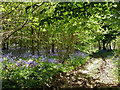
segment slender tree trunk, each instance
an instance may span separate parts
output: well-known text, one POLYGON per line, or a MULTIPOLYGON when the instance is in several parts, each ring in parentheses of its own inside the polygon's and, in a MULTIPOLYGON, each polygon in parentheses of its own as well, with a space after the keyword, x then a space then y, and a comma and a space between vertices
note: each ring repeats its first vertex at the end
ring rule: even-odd
POLYGON ((22 31, 21 29, 21 34, 20 45, 21 51, 22 49, 22 31))
POLYGON ((49 40, 48 43, 46 50, 47 48, 47 54, 50 54, 50 51, 49 40))
POLYGON ((40 34, 39 36, 40 32, 40 28, 39 27, 38 37, 37 44, 38 56, 40 55, 39 51, 39 47, 40 39, 39 41, 40 37, 40 34))
POLYGON ((114 44, 113 47, 114 51, 116 47, 115 48, 116 44, 116 42, 112 43, 114 44))
POLYGON ((74 43, 74 37, 72 32, 71 34, 71 42, 70 40, 71 43, 70 48, 70 52, 73 53, 73 48, 72 44, 74 43))
POLYGON ((27 39, 27 45, 26 43, 27 49, 29 48, 28 41, 27 39))
MULTIPOLYGON (((55 43, 54 45, 54 40, 52 40, 52 53, 54 54, 55 53, 54 51, 55 43)), ((53 34, 53 39, 55 37, 53 34)))
POLYGON ((54 41, 52 44, 52 53, 54 54, 55 53, 54 50, 54 41))
POLYGON ((100 39, 98 42, 99 50, 101 50, 101 48, 100 39))
POLYGON ((61 49, 59 41, 61 39, 59 39, 59 35, 58 33, 57 38, 58 40, 56 41, 57 45, 57 50, 58 58, 58 62, 61 62, 62 58, 61 57, 61 49))
POLYGON ((62 55, 62 46, 60 42, 59 47, 59 51, 60 49, 59 54, 59 60, 61 60, 61 64, 63 62, 62 57, 63 53, 62 55))
POLYGON ((103 41, 103 50, 106 50, 105 43, 106 43, 105 40, 101 40, 103 41))
POLYGON ((32 38, 32 53, 34 56, 34 31, 32 26, 31 27, 32 38))
MULTIPOLYGON (((34 55, 35 54, 34 49, 34 30, 31 24, 31 28, 32 38, 32 54, 34 55)), ((33 11, 33 0, 32 2, 32 9, 33 11)), ((32 16, 33 16, 33 12, 32 11, 32 16)), ((32 24, 33 22, 33 18, 32 19, 32 24)))
POLYGON ((9 48, 9 40, 7 43, 7 51, 9 48))
POLYGON ((47 31, 46 38, 46 51, 47 57, 49 53, 50 55, 50 50, 49 41, 48 37, 49 38, 48 32, 47 31))
POLYGON ((6 43, 3 43, 2 48, 4 51, 6 49, 5 44, 6 43))
POLYGON ((9 51, 11 51, 11 49, 12 41, 10 39, 10 47, 9 51))
POLYGON ((111 45, 111 43, 109 43, 109 47, 111 51, 112 50, 111 45))

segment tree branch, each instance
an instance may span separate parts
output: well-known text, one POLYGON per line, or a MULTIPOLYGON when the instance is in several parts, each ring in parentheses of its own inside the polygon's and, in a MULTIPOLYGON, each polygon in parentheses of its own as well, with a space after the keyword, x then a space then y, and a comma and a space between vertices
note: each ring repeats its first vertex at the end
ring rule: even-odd
MULTIPOLYGON (((3 16, 1 17, 3 18, 7 16, 13 12, 14 10, 11 11, 3 16)), ((19 5, 15 7, 15 9, 16 11, 16 9, 19 5)))
MULTIPOLYGON (((10 37, 15 33, 20 30, 25 26, 28 21, 28 19, 27 19, 24 24, 19 27, 12 32, 5 38, 2 39, 2 43, 4 44, 6 40, 10 39, 8 38, 10 37)), ((36 10, 37 8, 37 7, 33 10, 32 11, 32 12, 36 10)), ((40 5, 40 6, 44 4, 44 2, 40 5)), ((7 14, 9 14, 13 11, 12 9, 12 11, 7 14)), ((19 5, 16 7, 17 8, 19 5)), ((3 16, 4 17, 7 15, 3 16)))
POLYGON ((8 38, 3 39, 3 42, 1 43, 5 43, 6 40, 10 38, 9 37, 15 33, 16 32, 20 30, 24 27, 28 20, 28 18, 23 25, 22 25, 16 29, 11 33, 6 37, 8 38))

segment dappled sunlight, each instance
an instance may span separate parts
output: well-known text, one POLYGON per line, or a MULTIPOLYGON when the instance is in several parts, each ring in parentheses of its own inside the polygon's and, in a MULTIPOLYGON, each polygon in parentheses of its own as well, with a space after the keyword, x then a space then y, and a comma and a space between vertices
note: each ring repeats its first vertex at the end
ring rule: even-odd
POLYGON ((116 87, 117 88, 120 83, 118 79, 119 67, 118 60, 120 56, 120 26, 119 28, 120 23, 119 16, 120 16, 119 3, 113 1, 108 4, 109 0, 104 0, 105 3, 97 2, 90 2, 90 0, 87 0, 87 2, 35 2, 32 0, 32 2, 2 2, 1 7, 2 16, 1 23, 1 29, 4 31, 0 31, 0 35, 1 43, 0 41, 1 51, 1 59, 0 61, 2 76, 1 75, 3 89, 14 89, 18 88, 23 89, 31 89, 35 90, 40 89, 47 90, 45 89, 56 90, 70 88, 78 88, 78 90, 82 90, 79 88, 112 88, 116 87))
POLYGON ((106 59, 107 64, 105 66, 103 63, 102 59, 93 59, 93 62, 88 64, 87 66, 86 64, 85 71, 87 69, 89 73, 87 73, 91 75, 89 76, 92 76, 94 78, 99 78, 99 81, 97 82, 108 84, 114 84, 112 83, 117 84, 118 82, 118 78, 115 70, 117 70, 117 68, 115 64, 116 63, 113 63, 112 59, 106 59))
POLYGON ((100 67, 102 63, 102 59, 92 59, 93 62, 88 64, 86 67, 87 70, 92 71, 93 71, 100 67))

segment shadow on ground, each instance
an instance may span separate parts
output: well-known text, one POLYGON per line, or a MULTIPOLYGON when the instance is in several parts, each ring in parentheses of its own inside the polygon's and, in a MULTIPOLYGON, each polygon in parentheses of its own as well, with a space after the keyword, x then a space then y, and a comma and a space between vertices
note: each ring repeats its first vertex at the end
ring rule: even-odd
POLYGON ((112 84, 108 84, 97 82, 99 79, 95 79, 89 76, 87 75, 89 74, 84 74, 80 72, 78 70, 74 70, 68 73, 66 73, 60 74, 55 76, 55 80, 54 78, 51 84, 49 84, 51 88, 52 87, 65 89, 69 89, 69 90, 74 89, 78 90, 76 89, 88 88, 89 89, 90 88, 103 90, 101 89, 113 89, 113 88, 117 90, 118 90, 119 86, 119 84, 117 85, 112 84))
POLYGON ((91 53, 93 54, 88 55, 93 58, 101 58, 101 56, 105 58, 109 56, 113 56, 114 54, 114 50, 98 50, 95 52, 91 53))

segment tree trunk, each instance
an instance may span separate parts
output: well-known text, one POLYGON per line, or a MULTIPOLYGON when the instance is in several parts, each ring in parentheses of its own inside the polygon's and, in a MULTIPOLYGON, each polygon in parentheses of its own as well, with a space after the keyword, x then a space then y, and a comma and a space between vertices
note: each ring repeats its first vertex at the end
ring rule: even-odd
POLYGON ((29 43, 27 39, 27 46, 26 44, 27 48, 28 50, 29 48, 28 42, 29 43))
POLYGON ((70 42, 71 42, 70 47, 70 53, 73 53, 73 48, 72 44, 74 43, 74 38, 73 33, 71 33, 71 37, 70 42))
POLYGON ((101 48, 100 39, 98 42, 99 50, 101 50, 101 48))
MULTIPOLYGON (((55 53, 54 50, 55 44, 55 40, 52 40, 52 53, 54 54, 55 53)), ((56 36, 54 35, 51 37, 54 38, 56 36)))
POLYGON ((114 44, 113 47, 114 51, 115 50, 116 42, 112 43, 114 44))
POLYGON ((21 51, 22 49, 22 31, 21 29, 21 34, 20 45, 21 51))
POLYGON ((40 34, 39 36, 40 32, 40 28, 39 26, 38 38, 37 42, 37 46, 38 56, 40 55, 39 51, 39 47, 40 39, 39 41, 40 37, 40 34))
POLYGON ((34 37, 33 34, 34 36, 34 31, 32 26, 31 25, 31 29, 32 37, 32 53, 34 56, 34 37))
POLYGON ((9 48, 9 42, 7 42, 7 51, 9 48))
POLYGON ((15 39, 15 49, 17 49, 17 43, 15 39))
POLYGON ((54 41, 52 44, 52 52, 54 55, 54 41))
POLYGON ((105 44, 106 44, 105 40, 103 38, 102 42, 103 40, 103 50, 106 50, 105 44))
POLYGON ((2 50, 5 50, 6 49, 5 44, 4 42, 2 45, 2 50))
POLYGON ((50 54, 50 47, 48 42, 47 49, 47 54, 50 54))
POLYGON ((112 50, 111 45, 111 43, 109 43, 109 49, 112 50))

